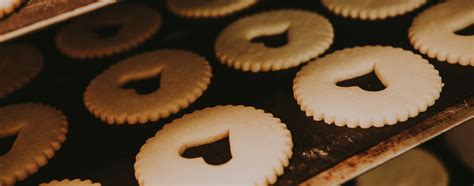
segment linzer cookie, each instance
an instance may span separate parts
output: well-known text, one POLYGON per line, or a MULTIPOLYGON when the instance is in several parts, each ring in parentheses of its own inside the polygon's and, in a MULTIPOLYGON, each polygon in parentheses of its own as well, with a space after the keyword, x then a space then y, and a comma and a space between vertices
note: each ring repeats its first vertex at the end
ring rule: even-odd
POLYGON ((255 72, 281 70, 296 66, 320 55, 332 44, 334 35, 331 23, 325 18, 315 13, 301 10, 278 10, 265 12, 242 18, 225 28, 219 35, 216 41, 215 47, 216 53, 222 63, 239 70, 255 72), (287 32, 287 44, 279 47, 268 47, 263 43, 255 43, 250 40, 259 37, 279 34, 287 32))
POLYGON ((295 98, 303 111, 317 121, 323 120, 329 124, 334 123, 338 126, 356 127, 367 128, 372 126, 381 127, 386 124, 391 125, 405 121, 410 117, 414 117, 424 111, 438 99, 443 86, 441 79, 437 70, 426 60, 412 52, 397 48, 377 46, 365 46, 341 50, 311 62, 299 72, 294 80, 293 90, 295 98), (378 91, 366 91, 357 86, 347 87, 339 87, 337 83, 370 73, 374 72, 386 89, 378 91))
POLYGON ((19 104, 2 107, 0 109, 0 137, 5 137, 17 135, 12 147, 7 153, 0 156, 0 185, 12 185, 17 181, 26 179, 30 175, 36 172, 41 167, 47 165, 48 159, 52 158, 57 150, 61 147, 61 143, 65 140, 67 131, 68 124, 64 115, 59 111, 52 107, 39 104, 30 103, 28 104, 19 104))
POLYGON ((171 114, 176 113, 196 100, 207 88, 212 75, 210 66, 205 59, 191 52, 176 50, 160 50, 152 52, 145 53, 127 59, 112 66, 93 80, 86 89, 84 96, 84 102, 89 111, 102 120, 110 124, 118 124, 129 123, 127 124, 144 123, 167 117, 171 114), (138 94, 135 89, 126 89, 122 88, 126 83, 154 77, 158 75, 161 76, 159 89, 151 93, 143 95, 138 94))
POLYGON ((290 131, 286 127, 280 120, 265 112, 251 107, 229 105, 209 108, 188 114, 166 125, 144 144, 136 157, 135 167, 135 175, 140 185, 144 186, 151 185, 266 185, 276 182, 278 175, 282 175, 292 155, 292 149, 293 145, 290 131), (189 148, 215 142, 228 136, 232 158, 226 163, 219 165, 209 165, 201 158, 190 159, 182 157, 184 151, 189 148))
POLYGON ((349 17, 354 19, 371 20, 384 19, 404 14, 413 10, 417 8, 426 3, 426 0, 322 0, 322 4, 328 8, 331 11, 338 15, 345 17, 349 17))
POLYGON ((258 1, 256 0, 167 0, 167 5, 170 10, 174 13, 181 16, 195 18, 220 17, 231 14, 235 12, 246 8, 252 5, 258 1))
POLYGON ((41 52, 32 46, 20 44, 8 44, 0 46, 0 73, 2 77, 0 80, 0 99, 20 88, 37 76, 41 69, 43 65, 43 58, 41 52))
POLYGON ((405 186, 422 185, 431 186, 449 186, 449 178, 447 170, 437 158, 425 150, 419 149, 413 149, 393 159, 372 170, 371 170, 355 179, 356 185, 359 186, 392 185, 405 186))
POLYGON ((56 45, 61 52, 71 57, 80 59, 104 57, 123 52, 135 47, 149 39, 160 28, 161 22, 160 15, 153 9, 149 7, 141 5, 120 5, 100 10, 100 11, 85 15, 75 20, 61 29, 57 35, 56 40, 56 45))
POLYGON ((452 64, 457 63, 461 65, 467 65, 474 66, 474 37, 470 35, 466 36, 456 34, 455 32, 474 24, 474 1, 470 0, 457 0, 455 1, 449 1, 433 6, 422 13, 415 18, 412 25, 409 30, 409 37, 412 44, 416 49, 432 58, 435 58, 440 61, 446 61, 452 64))
POLYGON ((1 0, 0 3, 0 18, 1 18, 11 13, 18 7, 21 5, 21 0, 1 0))
POLYGON ((78 179, 70 180, 68 179, 64 179, 66 180, 57 181, 59 180, 54 180, 48 183, 43 183, 38 186, 101 186, 101 184, 99 183, 94 183, 90 180, 83 180, 85 181, 78 179))

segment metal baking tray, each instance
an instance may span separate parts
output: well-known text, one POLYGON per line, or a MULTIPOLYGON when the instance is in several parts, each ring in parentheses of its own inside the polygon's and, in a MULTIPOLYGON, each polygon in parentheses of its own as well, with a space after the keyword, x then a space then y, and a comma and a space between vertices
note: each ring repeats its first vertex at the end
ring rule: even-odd
MULTIPOLYGON (((411 13, 381 21, 363 21, 346 19, 332 14, 321 5, 319 1, 311 0, 285 1, 287 0, 262 1, 245 10, 223 18, 207 19, 189 19, 176 16, 168 11, 163 1, 149 1, 141 0, 132 3, 144 3, 156 8, 161 13, 163 22, 161 30, 143 45, 126 53, 104 59, 80 61, 71 59, 59 53, 53 44, 57 30, 63 25, 57 25, 11 42, 31 43, 43 51, 45 58, 44 68, 37 78, 20 90, 0 101, 0 106, 28 102, 40 102, 54 106, 64 112, 70 124, 66 141, 49 163, 18 185, 32 185, 56 179, 74 178, 89 179, 100 182, 104 185, 137 185, 134 175, 133 164, 141 146, 165 124, 188 113, 211 106, 232 104, 253 106, 274 114, 284 122, 292 133, 294 145, 294 154, 284 173, 274 185, 323 184, 342 183, 442 133, 474 116, 474 68, 446 63, 427 58, 439 71, 445 85, 439 100, 425 112, 405 122, 392 126, 366 129, 339 127, 315 121, 306 116, 294 99, 292 91, 292 81, 301 66, 282 71, 259 73, 246 73, 229 68, 219 63, 214 52, 214 41, 221 30, 227 25, 244 16, 267 10, 296 8, 317 12, 329 19, 335 29, 335 41, 324 55, 345 48, 366 45, 389 45, 417 52, 409 43, 407 33, 413 17, 439 1, 433 0, 411 13), (211 63, 213 74, 210 86, 198 100, 185 109, 165 119, 142 125, 129 125, 113 126, 105 124, 88 112, 83 103, 83 94, 88 83, 109 66, 128 57, 147 51, 174 48, 192 51, 206 58, 211 63)), ((371 86, 369 78, 354 80, 355 85, 371 86)), ((217 159, 227 156, 218 148, 214 148, 212 158, 217 159)), ((0 147, 13 142, 14 138, 2 139, 0 147)), ((219 142, 218 146, 227 145, 219 142)))

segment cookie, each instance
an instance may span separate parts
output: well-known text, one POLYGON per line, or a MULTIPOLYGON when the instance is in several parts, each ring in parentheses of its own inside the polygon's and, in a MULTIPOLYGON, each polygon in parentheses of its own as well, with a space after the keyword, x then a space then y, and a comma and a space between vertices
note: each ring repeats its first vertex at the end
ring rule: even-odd
POLYGON ((66 118, 61 112, 50 106, 40 104, 28 103, 26 104, 18 104, 6 106, 0 108, 0 137, 5 137, 17 135, 12 147, 7 153, 0 156, 0 185, 11 185, 18 181, 26 179, 30 175, 36 172, 41 167, 47 165, 48 159, 52 158, 57 150, 61 147, 61 143, 65 141, 68 124, 66 118))
POLYGON ((376 46, 367 46, 341 50, 309 63, 298 72, 294 81, 293 90, 294 96, 303 111, 317 121, 323 120, 329 124, 334 123, 339 126, 368 128, 372 126, 381 127, 386 124, 391 125, 405 121, 410 117, 414 117, 423 112, 439 98, 443 85, 438 72, 428 61, 417 55, 399 48, 376 46), (357 86, 347 87, 340 87, 335 84, 369 73, 373 71, 386 89, 378 91, 366 91, 357 86))
POLYGON ((228 184, 241 185, 265 185, 274 183, 279 175, 283 174, 284 168, 288 165, 292 152, 292 145, 291 133, 281 121, 270 114, 252 107, 227 105, 208 108, 188 114, 164 126, 162 130, 158 131, 154 137, 147 140, 136 157, 135 167, 135 175, 140 185, 210 185, 224 185, 228 184), (188 148, 214 142, 229 137, 230 150, 233 158, 222 165, 209 165, 201 158, 186 159, 180 156, 188 148))
POLYGON ((208 86, 212 75, 211 68, 207 61, 203 58, 191 52, 176 50, 158 50, 137 55, 127 59, 112 66, 94 79, 88 86, 84 95, 84 103, 89 111, 102 120, 110 124, 121 124, 126 123, 131 124, 140 123, 144 123, 164 118, 185 108, 199 97, 208 86), (141 80, 153 77, 161 74, 159 89, 149 94, 141 95, 132 89, 124 89, 120 87, 131 81, 141 80))
POLYGON ((32 46, 20 44, 6 44, 0 46, 0 73, 2 77, 0 80, 0 98, 4 98, 9 94, 22 87, 29 82, 38 75, 42 68, 43 64, 43 57, 40 51, 32 46))
POLYGON ((101 184, 99 183, 94 183, 90 180, 85 180, 83 181, 79 179, 70 180, 68 179, 64 179, 66 180, 57 181, 59 180, 54 180, 48 183, 43 183, 38 186, 101 186, 101 184))
POLYGON ((397 185, 401 186, 418 185, 443 186, 448 186, 449 180, 448 172, 441 162, 437 158, 426 151, 421 149, 413 149, 398 157, 385 163, 378 167, 360 176, 355 179, 356 185, 361 186, 387 185, 397 185))
POLYGON ((228 15, 240 10, 244 9, 256 3, 257 0, 200 0, 167 0, 167 6, 169 10, 178 15, 185 17, 195 18, 199 18, 220 17, 228 15))
POLYGON ((161 16, 153 9, 143 5, 121 5, 111 7, 80 17, 62 28, 58 33, 56 37, 56 44, 58 49, 64 54, 73 58, 84 59, 98 58, 105 57, 124 52, 143 43, 151 37, 160 28, 161 22, 161 16), (104 32, 104 35, 100 32, 104 32))
POLYGON ((13 12, 16 8, 20 6, 22 2, 20 1, 22 0, 1 0, 0 3, 0 18, 1 18, 13 12))
POLYGON ((321 0, 322 4, 326 7, 332 12, 336 14, 341 16, 355 19, 368 20, 379 20, 388 18, 393 17, 404 14, 413 10, 419 7, 427 2, 426 0, 321 0))
POLYGON ((279 10, 265 12, 242 18, 228 26, 220 33, 216 41, 215 47, 216 54, 222 63, 239 70, 255 72, 274 71, 286 69, 297 66, 323 53, 332 44, 334 36, 332 25, 327 19, 315 13, 301 10, 279 10), (288 43, 283 46, 275 48, 268 47, 261 43, 253 43, 251 40, 260 36, 268 36, 283 33, 288 32, 288 43))
POLYGON ((409 30, 409 36, 411 44, 420 52, 440 61, 446 61, 451 64, 457 63, 461 65, 467 65, 474 66, 474 37, 458 35, 455 32, 473 24, 474 16, 474 1, 468 0, 457 0, 455 1, 450 1, 436 5, 423 12, 415 18, 409 30))

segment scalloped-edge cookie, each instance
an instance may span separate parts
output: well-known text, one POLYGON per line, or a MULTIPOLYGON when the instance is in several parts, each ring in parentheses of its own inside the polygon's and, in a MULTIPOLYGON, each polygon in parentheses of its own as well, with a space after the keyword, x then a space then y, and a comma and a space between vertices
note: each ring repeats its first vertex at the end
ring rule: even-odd
POLYGON ((432 58, 435 58, 440 61, 446 61, 451 64, 457 63, 461 65, 467 65, 474 66, 474 36, 464 36, 455 34, 455 32, 468 26, 474 24, 474 1, 470 0, 457 0, 441 3, 430 8, 423 12, 415 18, 412 25, 409 30, 409 35, 410 41, 414 47, 416 49, 432 58))
POLYGON ((38 171, 39 168, 46 165, 48 160, 52 158, 57 150, 61 147, 61 143, 65 141, 68 128, 68 124, 64 115, 58 110, 52 107, 45 105, 33 103, 27 103, 25 104, 18 104, 0 107, 0 137, 17 136, 13 145, 7 153, 0 156, 0 185, 11 185, 18 181, 26 179, 30 175, 38 171))
POLYGON ((298 10, 275 10, 256 14, 239 19, 225 28, 219 35, 215 44, 215 51, 221 63, 238 70, 256 72, 274 71, 286 69, 297 66, 323 53, 329 48, 333 41, 334 33, 331 23, 324 17, 313 12, 298 10), (288 34, 288 43, 282 47, 272 48, 266 46, 262 43, 253 43, 251 40, 260 36, 266 36, 273 35, 285 32, 285 30, 288 34))
POLYGON ((256 0, 199 0, 167 0, 167 6, 169 10, 176 14, 184 17, 195 18, 205 18, 220 17, 228 15, 246 8, 256 3, 258 1, 256 0))
POLYGON ((1 18, 9 14, 10 14, 17 8, 22 4, 21 0, 0 0, 0 18, 1 18))
POLYGON ((374 169, 369 171, 358 177, 355 180, 357 186, 393 185, 404 186, 422 185, 431 186, 449 186, 449 176, 447 171, 443 164, 432 154, 422 149, 418 148, 409 151, 389 161, 374 169))
POLYGON ((101 184, 99 183, 94 183, 90 180, 84 180, 76 179, 72 180, 68 179, 63 179, 65 180, 57 181, 59 180, 54 180, 48 183, 43 183, 38 185, 41 186, 101 186, 101 184))
POLYGON ((372 126, 381 127, 387 124, 391 125, 408 120, 409 117, 414 117, 423 112, 439 98, 443 84, 438 72, 430 63, 419 55, 399 48, 376 46, 365 46, 340 50, 311 62, 298 73, 294 80, 293 90, 294 96, 303 111, 305 111, 307 116, 312 116, 314 120, 318 121, 322 120, 326 123, 340 126, 368 128, 372 126), (386 89, 374 92, 364 90, 357 86, 347 87, 342 87, 335 85, 339 82, 367 74, 373 71, 386 89))
POLYGON ((282 122, 271 114, 252 107, 227 105, 208 108, 188 114, 164 126, 162 130, 158 131, 155 136, 147 140, 136 157, 135 167, 135 176, 141 186, 156 185, 162 184, 167 185, 223 185, 227 184, 242 185, 265 185, 275 183, 278 175, 282 175, 285 167, 289 165, 289 159, 292 155, 292 142, 291 133, 282 122), (221 165, 209 165, 201 158, 186 159, 180 155, 188 148, 214 142, 229 136, 229 140, 232 159, 221 165))
POLYGON ((0 78, 0 99, 8 95, 18 89, 22 87, 29 82, 38 75, 42 68, 43 64, 43 57, 41 52, 37 49, 31 46, 23 44, 6 44, 0 46, 0 73, 3 78, 0 78))
POLYGON ((109 7, 90 14, 82 16, 61 28, 56 37, 56 46, 61 52, 70 57, 80 59, 87 59, 107 57, 127 51, 143 43, 159 30, 161 23, 161 18, 158 12, 148 6, 128 4, 109 7), (117 27, 118 32, 108 36, 100 36, 100 29, 117 27))
POLYGON ((158 119, 165 118, 187 107, 204 93, 202 92, 208 88, 212 74, 211 67, 205 59, 194 53, 180 50, 167 50, 158 50, 137 55, 124 60, 112 66, 92 80, 86 89, 84 96, 84 102, 88 110, 103 121, 105 121, 110 124, 121 124, 126 123, 130 124, 141 123, 145 123, 149 121, 157 121, 158 119), (132 81, 147 79, 157 75, 161 75, 159 89, 149 94, 143 95, 138 94, 134 89, 126 89, 120 88, 125 84, 132 81))
POLYGON ((341 16, 355 19, 368 20, 378 20, 393 17, 404 14, 413 10, 421 6, 427 2, 427 0, 322 0, 322 4, 334 13, 341 16))

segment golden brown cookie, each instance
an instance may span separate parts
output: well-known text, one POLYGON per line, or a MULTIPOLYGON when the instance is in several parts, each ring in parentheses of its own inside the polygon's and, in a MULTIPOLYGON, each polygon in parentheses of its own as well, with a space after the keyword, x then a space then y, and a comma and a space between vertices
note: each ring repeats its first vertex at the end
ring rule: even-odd
POLYGON ((57 181, 59 180, 54 180, 48 183, 43 183, 39 185, 42 186, 101 186, 101 184, 99 183, 94 183, 90 180, 83 180, 85 181, 78 179, 70 180, 68 179, 64 179, 66 180, 57 181))
POLYGON ((0 137, 4 137, 17 135, 12 147, 6 154, 0 156, 0 185, 9 185, 13 184, 17 181, 26 179, 30 175, 36 172, 41 167, 47 164, 48 160, 52 158, 57 150, 61 147, 61 143, 65 140, 68 129, 68 124, 66 118, 61 112, 50 106, 40 104, 28 103, 26 104, 18 104, 6 106, 0 108, 0 137))
POLYGON ((312 116, 314 120, 318 121, 322 120, 326 123, 340 126, 368 128, 372 126, 381 127, 387 124, 392 125, 402 122, 423 112, 439 98, 443 85, 438 72, 429 62, 420 56, 408 51, 398 48, 378 46, 366 46, 346 49, 335 52, 322 58, 317 59, 305 66, 295 77, 293 88, 294 96, 303 111, 305 111, 307 116, 312 116), (366 91, 357 86, 347 87, 339 87, 337 83, 370 73, 373 71, 386 89, 378 91, 366 91))
POLYGON ((0 46, 0 73, 2 77, 0 80, 0 99, 20 88, 30 81, 39 74, 43 65, 43 57, 40 51, 32 46, 20 44, 6 44, 0 46))
POLYGON ((21 0, 0 0, 0 18, 1 18, 11 13, 18 7, 21 5, 21 0))
POLYGON ((239 70, 255 72, 281 70, 296 66, 320 55, 332 44, 334 35, 331 23, 325 18, 313 12, 298 10, 279 10, 265 12, 242 18, 228 26, 219 34, 215 46, 216 54, 222 63, 239 70), (260 36, 265 36, 278 34, 288 31, 288 43, 282 47, 272 48, 266 46, 262 43, 253 43, 251 40, 260 36))
POLYGON ((89 111, 102 120, 110 124, 118 124, 129 123, 127 124, 144 123, 167 117, 171 114, 176 113, 196 100, 206 90, 212 75, 210 66, 205 59, 191 52, 176 50, 156 50, 158 51, 149 52, 134 56, 112 66, 93 80, 88 86, 84 95, 84 102, 89 111), (161 74, 160 84, 160 88, 155 92, 145 95, 141 95, 132 89, 121 89, 123 85, 131 81, 141 80, 156 76, 161 74))
POLYGON ((454 1, 449 1, 433 6, 422 13, 415 18, 409 32, 409 37, 412 44, 416 49, 432 58, 435 58, 440 61, 446 61, 451 64, 457 63, 463 65, 467 65, 474 66, 474 36, 464 36, 455 34, 455 32, 471 25, 474 24, 474 1, 470 0, 458 0, 454 1))
POLYGON ((73 58, 85 59, 88 58, 97 58, 109 56, 126 51, 139 45, 149 39, 160 28, 161 22, 160 15, 152 8, 142 5, 132 5, 120 5, 111 7, 80 17, 62 28, 57 35, 56 40, 56 45, 61 52, 73 58), (116 33, 108 36, 100 36, 100 29, 114 28, 118 29, 116 33))
POLYGON ((371 20, 384 19, 404 14, 413 10, 419 7, 427 2, 426 0, 322 0, 322 4, 328 8, 331 11, 338 15, 345 17, 349 17, 354 19, 371 20))
POLYGON ((186 17, 195 18, 221 17, 231 14, 235 12, 246 8, 256 3, 258 0, 167 0, 167 5, 169 10, 178 15, 186 17))
POLYGON ((202 185, 267 185, 275 182, 278 175, 283 175, 284 167, 288 166, 292 151, 293 144, 290 131, 286 127, 279 119, 268 113, 251 107, 226 105, 203 109, 184 116, 166 125, 144 144, 136 157, 135 167, 135 175, 140 185, 144 186, 163 185, 189 185, 193 184, 202 185), (215 142, 226 137, 229 137, 230 148, 232 156, 231 160, 221 165, 209 165, 201 158, 188 159, 181 156, 187 148, 215 142))

